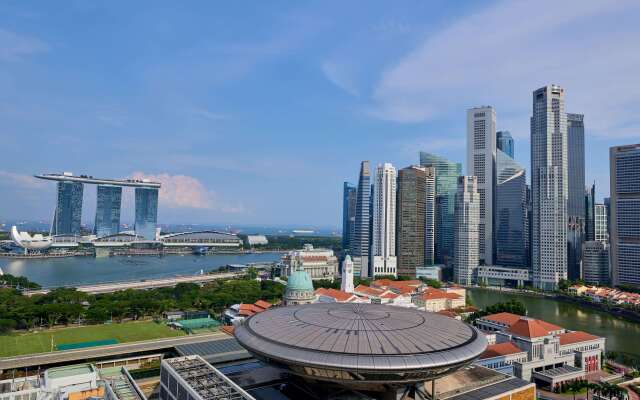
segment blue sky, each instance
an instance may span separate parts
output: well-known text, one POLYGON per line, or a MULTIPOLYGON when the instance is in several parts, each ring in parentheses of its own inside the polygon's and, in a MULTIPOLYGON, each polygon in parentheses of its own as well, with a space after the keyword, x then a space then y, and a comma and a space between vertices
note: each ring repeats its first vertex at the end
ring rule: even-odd
MULTIPOLYGON (((465 110, 472 106, 490 104, 497 109, 498 129, 509 129, 516 138, 516 160, 529 167, 529 122, 532 90, 553 82, 566 88, 566 111, 586 114, 587 182, 596 181, 598 198, 608 194, 608 146, 640 142, 640 26, 640 3, 633 1, 446 2, 440 1, 196 2, 51 2, 7 1, 0 4, 0 218, 51 219, 55 185, 30 178, 33 173, 69 171, 103 177, 147 176, 164 182, 159 219, 162 223, 288 224, 340 226, 342 180, 356 181, 359 161, 391 162, 399 168, 417 162, 419 150, 434 152, 462 162, 465 152, 465 110)), ((95 202, 95 189, 86 187, 84 221, 91 221, 95 202)), ((131 199, 125 198, 124 222, 130 217, 131 199)))

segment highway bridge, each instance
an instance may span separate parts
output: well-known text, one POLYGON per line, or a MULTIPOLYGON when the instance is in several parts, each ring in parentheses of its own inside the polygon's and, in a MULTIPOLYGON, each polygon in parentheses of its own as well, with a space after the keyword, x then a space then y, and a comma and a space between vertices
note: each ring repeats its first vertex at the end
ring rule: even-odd
POLYGON ((145 352, 167 350, 173 349, 175 346, 230 339, 228 334, 220 332, 215 333, 192 335, 119 344, 63 351, 55 351, 51 352, 0 358, 0 371, 10 369, 34 367, 63 363, 81 362, 85 360, 115 356, 128 355, 145 352))
MULTIPOLYGON (((133 281, 118 282, 94 284, 95 285, 74 286, 77 290, 91 294, 111 293, 124 290, 131 289, 141 290, 165 287, 173 287, 180 283, 190 283, 203 284, 217 280, 221 280, 235 279, 244 275, 243 273, 231 272, 226 273, 218 273, 198 275, 181 276, 133 281)), ((22 293, 29 296, 37 294, 47 294, 51 289, 49 288, 34 290, 26 290, 22 293)))

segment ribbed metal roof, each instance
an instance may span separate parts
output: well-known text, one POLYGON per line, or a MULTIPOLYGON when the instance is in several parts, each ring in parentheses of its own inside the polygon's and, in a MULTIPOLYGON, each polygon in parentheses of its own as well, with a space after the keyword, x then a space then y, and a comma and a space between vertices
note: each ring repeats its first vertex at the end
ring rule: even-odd
POLYGON ((376 304, 330 303, 274 308, 252 316, 236 328, 235 334, 239 342, 251 352, 286 363, 350 369, 397 370, 435 368, 468 362, 479 356, 486 349, 487 341, 475 328, 454 319, 434 313, 429 313, 407 308, 376 304))

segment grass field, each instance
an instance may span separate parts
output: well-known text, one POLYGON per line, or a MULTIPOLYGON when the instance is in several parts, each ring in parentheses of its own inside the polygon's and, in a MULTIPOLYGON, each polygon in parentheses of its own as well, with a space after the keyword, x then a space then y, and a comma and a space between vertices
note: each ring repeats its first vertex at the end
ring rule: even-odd
POLYGON ((54 345, 110 339, 114 339, 121 343, 184 335, 184 332, 170 329, 165 324, 148 321, 136 322, 118 323, 80 327, 61 328, 33 333, 0 335, 0 357, 13 356, 51 351, 51 338, 53 337, 54 345))

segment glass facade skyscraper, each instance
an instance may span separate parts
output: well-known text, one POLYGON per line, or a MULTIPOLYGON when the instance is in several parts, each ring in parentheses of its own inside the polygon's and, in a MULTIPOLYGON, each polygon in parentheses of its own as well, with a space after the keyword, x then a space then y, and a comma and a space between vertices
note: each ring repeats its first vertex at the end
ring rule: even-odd
POLYGON ((527 196, 526 177, 524 168, 503 151, 497 149, 496 167, 496 263, 503 266, 524 268, 528 266, 528 254, 527 225, 526 221, 527 211, 527 196))
POLYGON ((60 181, 57 185, 57 203, 52 226, 52 235, 81 235, 81 221, 83 194, 83 184, 78 182, 60 181))
POLYGON ((477 187, 477 176, 459 176, 458 181, 457 192, 455 200, 455 232, 454 281, 459 284, 470 285, 475 282, 476 275, 476 271, 480 261, 479 255, 480 243, 480 194, 477 187))
POLYGON ((426 217, 427 175, 426 168, 417 166, 409 166, 398 171, 397 197, 397 235, 396 239, 397 245, 397 275, 415 278, 416 274, 416 269, 425 266, 425 229, 426 217))
POLYGON ((354 185, 348 182, 343 182, 343 222, 342 245, 344 253, 349 253, 352 239, 354 231, 356 203, 357 190, 354 185))
POLYGON ((595 241, 595 183, 590 188, 585 191, 584 199, 585 207, 585 241, 595 241))
POLYGON ((452 262, 454 247, 454 220, 455 198, 457 187, 458 176, 462 176, 462 164, 451 162, 443 157, 433 154, 424 152, 420 152, 420 166, 433 167, 435 172, 435 249, 436 263, 449 264, 452 262))
POLYGON ((97 185, 97 201, 94 230, 94 234, 98 237, 102 237, 119 233, 121 205, 122 187, 107 185, 97 185))
POLYGON ((498 149, 502 151, 510 157, 514 159, 514 141, 509 131, 498 131, 496 134, 497 139, 496 144, 498 149))
POLYGON ((584 116, 581 114, 575 114, 567 113, 567 147, 568 169, 567 238, 567 268, 568 278, 572 280, 579 279, 581 276, 580 266, 582 257, 582 243, 584 242, 585 228, 585 203, 583 200, 583 196, 585 184, 585 159, 584 136, 584 116))
POLYGON ((157 222, 158 200, 158 189, 150 188, 135 188, 135 234, 143 237, 148 240, 155 240, 157 222))
POLYGON ((611 217, 610 254, 613 285, 619 285, 623 284, 636 286, 640 286, 640 151, 640 144, 610 147, 610 196, 611 217))
POLYGON ((369 161, 362 161, 360 170, 356 200, 356 206, 354 226, 354 233, 351 245, 351 253, 354 264, 354 273, 356 276, 367 277, 369 265, 370 230, 371 224, 370 216, 371 198, 371 190, 369 161))

